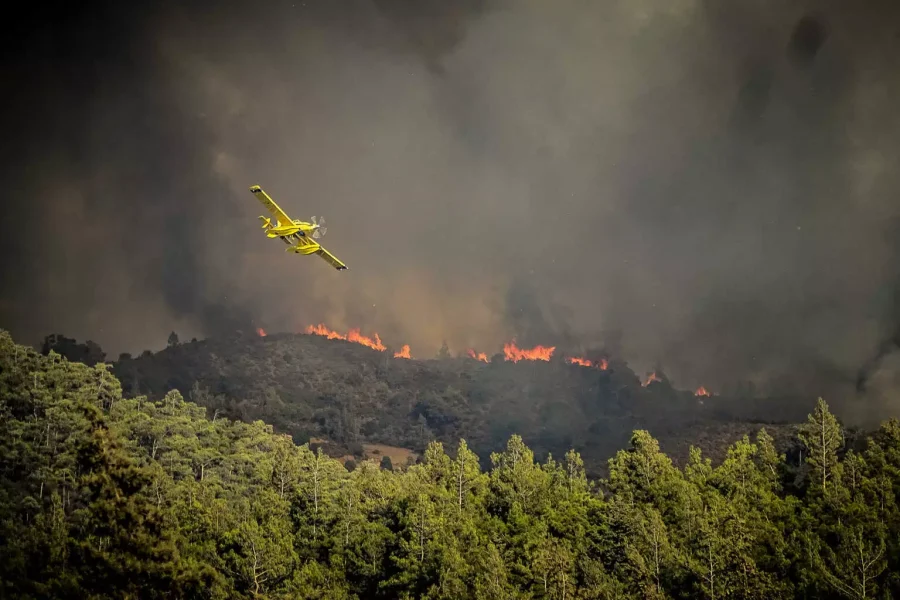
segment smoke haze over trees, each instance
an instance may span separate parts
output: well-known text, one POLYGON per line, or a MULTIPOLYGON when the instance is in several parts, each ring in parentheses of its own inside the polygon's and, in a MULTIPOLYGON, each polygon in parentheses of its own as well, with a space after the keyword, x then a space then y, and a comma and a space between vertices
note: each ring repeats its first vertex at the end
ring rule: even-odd
POLYGON ((423 357, 442 346, 496 348, 514 335, 527 343, 611 346, 639 371, 658 364, 685 387, 752 381, 761 390, 820 392, 866 409, 881 408, 897 385, 899 203, 900 67, 895 37, 900 10, 895 2, 777 2, 677 0, 439 2, 309 0, 271 3, 223 2, 213 11, 166 2, 67 6, 51 23, 33 7, 27 46, 4 43, 5 93, 4 203, 0 227, 0 324, 35 345, 50 331, 96 341, 110 355, 165 347, 169 331, 187 339, 260 325, 273 332, 323 321, 337 328, 362 327, 408 343, 423 357), (263 212, 246 188, 258 182, 296 219, 325 214, 330 224, 325 244, 352 269, 342 274, 287 254, 260 233, 255 216, 263 212))

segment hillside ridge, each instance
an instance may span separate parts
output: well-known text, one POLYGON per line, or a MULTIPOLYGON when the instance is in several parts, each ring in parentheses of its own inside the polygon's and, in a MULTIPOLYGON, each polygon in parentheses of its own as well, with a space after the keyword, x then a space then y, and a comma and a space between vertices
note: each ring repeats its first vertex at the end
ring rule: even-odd
POLYGON ((694 396, 694 392, 674 389, 664 377, 645 386, 627 364, 611 356, 605 370, 567 363, 564 359, 507 361, 497 354, 486 362, 468 356, 427 359, 406 359, 356 343, 314 335, 285 333, 263 336, 239 335, 173 344, 163 350, 134 357, 122 356, 112 367, 128 394, 145 394, 157 398, 174 388, 215 414, 246 421, 260 419, 293 436, 299 444, 315 437, 328 440, 326 447, 332 456, 361 455, 361 443, 386 444, 421 453, 432 439, 448 443, 464 437, 481 457, 502 448, 510 434, 519 434, 540 455, 561 455, 571 447, 581 452, 591 473, 602 473, 606 459, 626 444, 633 429, 646 429, 659 438, 663 449, 679 462, 686 459, 692 442, 715 460, 721 458, 727 446, 765 424, 782 448, 790 444, 790 424, 803 418, 781 403, 760 399, 694 396))

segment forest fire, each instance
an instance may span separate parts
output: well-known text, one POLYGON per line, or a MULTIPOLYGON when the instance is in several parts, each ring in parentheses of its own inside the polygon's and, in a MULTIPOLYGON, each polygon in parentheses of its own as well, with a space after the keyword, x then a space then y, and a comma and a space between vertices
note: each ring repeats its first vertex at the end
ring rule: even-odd
POLYGON ((572 364, 591 368, 592 364, 590 360, 578 357, 569 357, 565 360, 570 364, 572 364))
MULTIPOLYGON (((305 328, 305 333, 320 336, 332 340, 342 340, 356 343, 384 353, 387 349, 377 333, 373 333, 372 337, 362 335, 359 328, 350 329, 346 334, 333 330, 321 323, 317 325, 310 325, 305 328)), ((504 344, 503 349, 505 361, 516 363, 524 360, 531 361, 550 361, 556 350, 556 346, 546 346, 538 345, 531 348, 520 348, 514 339, 504 344)), ((605 357, 594 360, 581 356, 565 356, 564 360, 568 364, 605 371, 609 370, 609 360, 605 357)), ((465 353, 469 358, 480 362, 491 363, 487 353, 468 348, 465 353)), ((393 352, 393 357, 400 359, 413 359, 409 344, 403 344, 399 350, 393 352)), ((640 383, 643 388, 655 382, 660 383, 665 380, 656 372, 652 372, 640 383)), ((693 392, 696 397, 709 397, 713 394, 702 385, 693 392)), ((263 328, 257 328, 257 333, 261 338, 267 335, 263 328)))
MULTIPOLYGON (((361 334, 358 328, 350 329, 346 335, 336 331, 321 323, 317 325, 310 325, 305 328, 305 333, 319 336, 334 340, 342 340, 356 343, 382 352, 388 350, 376 332, 371 338, 361 334)), ((550 361, 557 347, 537 345, 531 348, 519 348, 514 340, 505 343, 503 349, 505 360, 516 363, 523 360, 534 361, 550 361)), ((609 367, 608 358, 601 358, 595 361, 584 357, 565 357, 566 363, 606 371, 609 367)), ((467 348, 466 355, 471 359, 490 364, 490 359, 486 352, 478 352, 472 348, 467 348)), ((406 344, 392 354, 394 358, 412 359, 410 345, 406 344)), ((654 372, 643 386, 647 385, 652 381, 661 381, 654 372)), ((259 328, 260 335, 267 335, 259 328)))
POLYGON ((485 363, 489 362, 488 358, 486 354, 482 352, 478 353, 473 349, 467 349, 467 355, 471 358, 485 363))
POLYGON ((326 327, 323 323, 315 326, 311 325, 306 328, 306 333, 325 337, 328 339, 338 339, 360 344, 379 351, 385 351, 386 347, 381 341, 377 333, 374 334, 374 339, 361 335, 359 328, 352 329, 345 335, 339 333, 326 327))
POLYGON ((645 387, 649 386, 651 382, 660 382, 662 381, 660 377, 654 372, 648 376, 648 377, 645 382, 642 383, 642 386, 645 387))
POLYGON ((506 361, 516 362, 523 360, 536 360, 549 361, 556 347, 546 347, 538 345, 530 349, 525 349, 519 348, 514 341, 504 344, 504 353, 506 361))
POLYGON ((260 327, 256 329, 258 336, 262 337, 266 337, 267 334, 263 328, 260 327))
POLYGON ((602 358, 598 361, 595 362, 585 358, 579 357, 567 357, 565 362, 572 364, 590 368, 596 368, 600 370, 608 370, 608 361, 606 358, 602 358))

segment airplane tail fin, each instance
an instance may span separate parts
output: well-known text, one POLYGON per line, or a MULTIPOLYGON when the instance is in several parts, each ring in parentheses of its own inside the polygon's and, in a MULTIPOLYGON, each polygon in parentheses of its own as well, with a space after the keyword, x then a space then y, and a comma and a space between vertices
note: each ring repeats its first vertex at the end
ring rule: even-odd
POLYGON ((271 219, 261 215, 258 217, 262 223, 262 229, 266 230, 272 227, 271 220, 271 219))

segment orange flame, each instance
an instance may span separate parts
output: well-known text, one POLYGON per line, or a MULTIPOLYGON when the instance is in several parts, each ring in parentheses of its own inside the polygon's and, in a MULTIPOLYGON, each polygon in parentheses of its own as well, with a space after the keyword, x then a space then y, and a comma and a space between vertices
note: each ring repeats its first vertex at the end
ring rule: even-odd
POLYGON ((379 351, 384 351, 386 348, 381 341, 377 333, 374 334, 374 339, 361 335, 359 328, 355 329, 351 329, 348 333, 347 340, 353 342, 372 348, 379 351))
POLYGON ((256 329, 257 334, 261 337, 265 337, 267 335, 264 329, 260 327, 256 329))
POLYGON ((341 334, 328 328, 322 324, 320 324, 315 326, 311 325, 306 328, 306 334, 313 334, 325 337, 328 339, 334 339, 347 340, 347 336, 341 334))
POLYGON ((404 344, 400 351, 394 353, 394 358, 402 358, 409 359, 411 358, 410 351, 410 346, 404 344))
POLYGON ((567 357, 566 361, 571 364, 587 367, 594 367, 600 370, 608 370, 608 361, 606 358, 602 358, 598 361, 594 362, 588 359, 580 357, 567 357))
POLYGON ((339 339, 360 344, 379 351, 385 351, 386 347, 381 341, 377 333, 374 334, 374 338, 370 338, 361 334, 358 328, 351 329, 346 336, 328 328, 323 323, 315 326, 310 325, 306 329, 306 333, 322 336, 328 339, 339 339))
POLYGON ((643 387, 647 387, 650 383, 654 382, 659 382, 663 381, 657 376, 658 375, 654 372, 648 376, 647 380, 643 383, 642 384, 643 387))
POLYGON ((711 396, 711 394, 704 386, 700 386, 695 392, 695 396, 711 396))
POLYGON ((514 340, 504 345, 504 354, 507 361, 517 362, 520 360, 536 360, 549 361, 556 347, 546 347, 538 345, 531 349, 522 349, 516 346, 514 340))
POLYGON ((467 354, 470 358, 487 363, 489 361, 486 353, 476 353, 475 350, 471 348, 467 350, 467 354))
POLYGON ((570 364, 573 364, 586 367, 590 367, 593 366, 591 361, 587 359, 578 357, 569 357, 565 360, 570 364))

